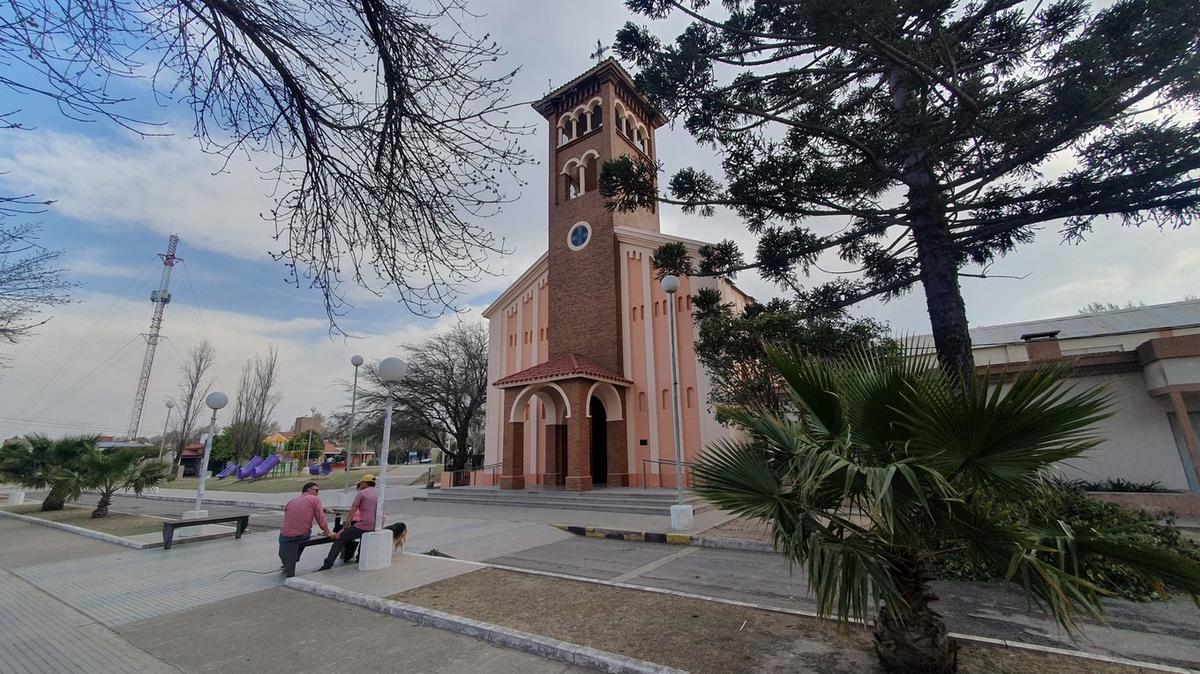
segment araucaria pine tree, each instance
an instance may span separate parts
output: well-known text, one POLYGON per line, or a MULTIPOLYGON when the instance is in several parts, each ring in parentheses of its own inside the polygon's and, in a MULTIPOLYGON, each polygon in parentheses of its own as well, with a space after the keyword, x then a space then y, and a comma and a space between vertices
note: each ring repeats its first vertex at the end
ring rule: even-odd
POLYGON ((728 244, 708 249, 716 256, 700 263, 700 274, 757 266, 766 279, 794 289, 802 307, 843 307, 871 297, 892 298, 922 284, 938 353, 944 367, 966 376, 972 372, 971 348, 959 279, 966 271, 985 276, 990 263, 1047 226, 1059 229, 1067 240, 1079 240, 1097 224, 1187 226, 1200 212, 1200 13, 1192 0, 1121 0, 1098 9, 1081 0, 1043 2, 926 0, 727 0, 719 6, 708 1, 626 0, 628 8, 649 18, 686 14, 692 23, 671 43, 662 43, 648 28, 629 23, 617 35, 616 51, 638 66, 637 84, 667 115, 681 120, 696 139, 721 151, 725 181, 689 168, 671 176, 665 195, 657 194, 654 165, 623 158, 606 165, 601 187, 614 208, 636 208, 658 198, 707 215, 716 207, 734 208, 761 242, 748 263, 728 244), (859 273, 815 287, 800 287, 796 279, 829 250, 859 273))

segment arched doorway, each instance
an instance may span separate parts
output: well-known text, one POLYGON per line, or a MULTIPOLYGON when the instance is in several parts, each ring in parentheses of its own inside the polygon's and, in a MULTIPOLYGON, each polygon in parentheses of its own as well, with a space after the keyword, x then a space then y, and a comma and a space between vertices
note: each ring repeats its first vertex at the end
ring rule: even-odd
POLYGON ((591 420, 590 457, 592 484, 596 486, 608 483, 608 454, 607 431, 608 420, 604 404, 594 395, 589 401, 589 415, 591 420))

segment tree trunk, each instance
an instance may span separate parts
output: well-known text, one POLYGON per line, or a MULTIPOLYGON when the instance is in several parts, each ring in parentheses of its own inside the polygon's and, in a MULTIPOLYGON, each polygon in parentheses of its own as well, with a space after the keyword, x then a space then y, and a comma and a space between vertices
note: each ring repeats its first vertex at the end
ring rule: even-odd
POLYGON ((898 605, 888 604, 882 607, 874 628, 875 648, 883 670, 889 673, 913 673, 950 674, 957 671, 958 644, 949 638, 946 627, 941 616, 929 606, 937 598, 928 585, 929 577, 920 563, 910 559, 897 559, 892 562, 893 577, 904 602, 898 605))
POLYGON ((947 373, 956 374, 964 383, 974 377, 974 364, 965 306, 958 280, 958 257, 949 229, 940 221, 918 223, 922 218, 914 218, 912 230, 917 249, 922 284, 926 295, 926 304, 939 363, 947 373))
POLYGON ((100 499, 91 515, 92 519, 100 518, 108 517, 108 510, 111 503, 112 492, 106 490, 102 491, 100 499))
POLYGON ((57 511, 63 510, 65 506, 65 495, 55 488, 51 488, 43 500, 40 509, 42 512, 57 511))
POLYGON ((963 383, 974 377, 974 363, 964 303, 958 281, 958 274, 961 258, 946 217, 944 200, 927 145, 927 124, 923 108, 925 98, 917 93, 925 85, 912 77, 905 68, 897 67, 889 75, 888 84, 896 114, 900 122, 902 141, 909 148, 904 157, 902 182, 908 187, 907 208, 910 228, 917 250, 917 258, 936 350, 940 364, 947 373, 956 374, 963 383))

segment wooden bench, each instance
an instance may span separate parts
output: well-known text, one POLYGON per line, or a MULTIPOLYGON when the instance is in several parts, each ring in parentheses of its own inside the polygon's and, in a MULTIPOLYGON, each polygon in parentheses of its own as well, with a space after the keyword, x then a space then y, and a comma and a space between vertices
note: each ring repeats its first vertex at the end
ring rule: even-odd
POLYGON ((177 528, 232 522, 236 522, 235 538, 239 539, 248 527, 249 514, 218 517, 163 522, 163 550, 169 550, 172 546, 174 534, 177 528))

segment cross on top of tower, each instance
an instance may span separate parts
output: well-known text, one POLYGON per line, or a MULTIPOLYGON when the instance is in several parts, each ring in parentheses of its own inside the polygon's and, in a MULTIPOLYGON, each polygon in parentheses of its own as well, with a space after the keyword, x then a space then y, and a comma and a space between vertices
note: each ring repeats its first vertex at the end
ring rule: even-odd
POLYGON ((596 43, 596 50, 590 54, 590 57, 599 63, 603 59, 609 48, 608 46, 604 46, 600 40, 598 39, 596 43))

